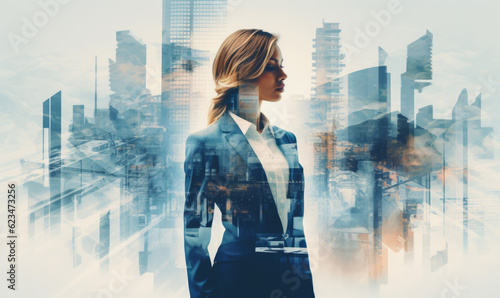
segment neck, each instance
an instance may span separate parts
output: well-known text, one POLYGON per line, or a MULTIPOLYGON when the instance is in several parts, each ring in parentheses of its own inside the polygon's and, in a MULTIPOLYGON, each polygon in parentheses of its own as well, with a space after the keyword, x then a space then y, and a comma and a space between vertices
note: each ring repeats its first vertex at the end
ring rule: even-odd
POLYGON ((262 130, 260 123, 261 116, 260 107, 257 103, 255 106, 250 106, 246 105, 244 109, 240 109, 239 116, 244 119, 252 123, 256 126, 258 132, 260 133, 262 130))
POLYGON ((256 100, 256 97, 258 97, 258 91, 257 86, 245 86, 244 92, 240 91, 239 96, 239 107, 240 105, 239 116, 242 118, 250 122, 255 124, 258 132, 261 133, 263 128, 260 126, 261 112, 260 113, 261 100, 256 100))

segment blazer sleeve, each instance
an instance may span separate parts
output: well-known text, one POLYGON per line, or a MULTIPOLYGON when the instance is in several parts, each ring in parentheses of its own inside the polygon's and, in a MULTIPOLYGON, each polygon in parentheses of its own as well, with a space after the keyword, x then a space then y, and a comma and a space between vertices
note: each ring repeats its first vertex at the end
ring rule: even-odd
POLYGON ((293 169, 294 175, 293 173, 292 185, 288 187, 293 187, 293 192, 297 193, 296 194, 295 201, 295 206, 294 211, 292 215, 293 219, 293 228, 292 235, 294 239, 293 246, 298 247, 306 247, 303 223, 304 215, 304 199, 305 179, 303 171, 303 168, 300 164, 298 157, 298 149, 296 136, 292 132, 291 135, 292 142, 296 144, 297 148, 297 164, 293 169))
POLYGON ((293 144, 294 142, 297 150, 297 164, 293 171, 295 171, 294 176, 296 175, 293 180, 295 185, 293 186, 295 191, 297 192, 297 207, 296 211, 294 215, 296 217, 303 217, 304 215, 304 199, 305 181, 305 177, 303 172, 303 168, 298 158, 298 145, 296 136, 292 133, 291 133, 293 144), (300 180, 300 183, 295 182, 300 180), (297 178, 299 179, 294 179, 297 178))
POLYGON ((195 298, 202 297, 210 297, 214 287, 211 262, 208 250, 211 234, 211 228, 213 217, 213 200, 206 197, 205 190, 208 178, 205 174, 205 158, 204 145, 200 136, 190 135, 186 142, 186 157, 184 165, 185 177, 185 196, 184 219, 184 244, 190 296, 195 298))

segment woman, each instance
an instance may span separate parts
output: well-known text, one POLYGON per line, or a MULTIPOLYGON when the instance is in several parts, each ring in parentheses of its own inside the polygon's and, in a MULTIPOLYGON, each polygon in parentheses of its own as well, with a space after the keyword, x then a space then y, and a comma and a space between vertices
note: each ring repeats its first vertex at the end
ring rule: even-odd
POLYGON ((302 226, 303 208, 303 170, 298 161, 296 141, 294 134, 272 125, 260 109, 262 101, 274 102, 279 101, 284 90, 284 81, 287 77, 283 70, 281 51, 277 44, 277 36, 260 30, 237 30, 223 42, 215 58, 213 72, 217 95, 213 100, 209 113, 209 126, 202 131, 189 135, 186 145, 185 177, 186 197, 184 218, 185 226, 185 252, 189 286, 191 297, 253 297, 314 297, 305 240, 302 226), (212 266, 207 248, 210 240, 210 233, 215 205, 221 210, 225 231, 212 266))

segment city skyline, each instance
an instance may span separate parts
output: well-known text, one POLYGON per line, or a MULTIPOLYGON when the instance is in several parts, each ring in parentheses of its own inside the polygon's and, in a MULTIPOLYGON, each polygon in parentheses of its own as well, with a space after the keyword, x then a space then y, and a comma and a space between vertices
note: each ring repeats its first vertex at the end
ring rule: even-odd
MULTIPOLYGON (((495 76, 487 74, 460 76, 460 72, 443 75, 456 69, 457 57, 442 51, 443 33, 424 27, 412 27, 405 39, 383 43, 384 30, 389 30, 412 5, 401 0, 367 6, 369 25, 378 22, 381 32, 374 37, 360 29, 370 40, 366 48, 354 43, 358 27, 316 19, 316 35, 307 40, 309 55, 294 70, 294 56, 306 48, 304 41, 294 53, 291 47, 284 51, 286 71, 295 74, 302 73, 302 86, 287 92, 282 101, 274 106, 264 105, 263 110, 273 124, 293 131, 297 137, 300 158, 306 178, 306 214, 305 231, 311 251, 318 297, 332 290, 349 290, 349 284, 360 286, 355 291, 369 290, 380 295, 394 290, 400 272, 420 272, 437 277, 440 269, 451 270, 466 260, 480 259, 492 251, 499 224, 494 215, 500 212, 499 193, 492 182, 497 174, 499 122, 492 118, 497 94, 495 76), (310 80, 313 93, 300 92, 310 80), (407 268, 403 271, 393 263, 402 262, 407 268), (323 59, 334 56, 332 66, 323 59), (460 77, 447 89, 453 76, 460 77), (330 94, 325 86, 336 89, 330 94), (303 65, 310 61, 306 72, 303 65)), ((96 70, 93 56, 90 62, 92 75, 86 74, 76 81, 72 75, 45 94, 33 91, 27 103, 7 101, 6 108, 13 107, 12 115, 25 114, 39 120, 25 128, 6 126, 12 130, 30 131, 33 140, 21 140, 19 144, 33 143, 33 150, 8 155, 9 160, 3 163, 5 177, 21 179, 28 199, 23 210, 29 242, 35 245, 46 244, 49 238, 65 244, 59 264, 66 266, 70 283, 57 291, 62 294, 92 275, 114 274, 121 260, 128 260, 128 270, 134 270, 134 284, 141 284, 155 293, 186 293, 182 248, 178 243, 183 202, 182 170, 185 138, 190 133, 203 127, 199 116, 205 111, 198 106, 210 99, 205 83, 210 81, 209 70, 214 53, 203 48, 215 40, 205 40, 203 29, 212 25, 220 5, 227 5, 228 29, 245 24, 246 20, 233 20, 249 2, 213 1, 214 6, 191 10, 196 0, 163 1, 161 12, 162 61, 158 64, 158 46, 131 28, 119 28, 105 43, 115 47, 111 56, 98 56, 96 70), (193 16, 176 31, 169 29, 170 20, 187 18, 187 14, 193 16), (209 16, 196 24, 196 13, 209 16), (98 109, 94 111, 94 92, 98 93, 98 109), (179 5, 178 11, 169 6, 172 1, 179 5), (204 95, 193 100, 193 94, 204 95), (152 51, 157 58, 149 59, 152 51)), ((474 56, 465 47, 462 55, 473 58, 460 62, 472 64, 474 56)), ((85 293, 102 294, 106 289, 96 286, 85 293)), ((292 35, 283 35, 283 46, 293 44, 292 35)), ((207 173, 217 173, 217 159, 207 173)), ((215 184, 225 184, 217 176, 213 176, 215 184)), ((30 77, 39 79, 40 74, 34 71, 30 77)), ((218 245, 213 236, 211 246, 218 245)))

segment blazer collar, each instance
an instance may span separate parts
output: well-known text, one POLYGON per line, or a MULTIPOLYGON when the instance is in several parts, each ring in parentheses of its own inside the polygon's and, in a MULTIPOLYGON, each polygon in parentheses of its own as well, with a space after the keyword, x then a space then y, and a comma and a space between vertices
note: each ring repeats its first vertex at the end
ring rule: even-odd
MULTIPOLYGON (((240 128, 241 129, 243 134, 246 135, 246 134, 250 128, 255 129, 255 124, 254 124, 243 118, 229 111, 228 113, 233 119, 240 128)), ((268 118, 261 111, 262 124, 263 122, 264 127, 262 131, 262 134, 266 134, 267 136, 267 130, 269 130, 272 137, 273 138, 275 138, 273 127, 268 118)))
MULTIPOLYGON (((239 128, 233 118, 229 115, 229 111, 227 111, 223 113, 223 115, 217 120, 216 124, 217 123, 221 131, 225 133, 243 133, 239 128), (238 128, 235 132, 235 127, 238 128)), ((281 142, 285 142, 287 140, 279 140, 282 139, 285 135, 286 131, 274 125, 271 125, 272 129, 272 131, 277 142, 277 143, 281 142)), ((286 142, 289 143, 291 142, 286 142)))
MULTIPOLYGON (((230 116, 227 110, 219 119, 217 123, 222 132, 226 133, 225 138, 247 165, 251 169, 249 170, 259 176, 264 172, 261 164, 256 154, 241 130, 232 117, 230 116)), ((277 145, 281 150, 287 161, 291 170, 299 167, 296 142, 290 136, 286 131, 274 125, 272 125, 273 132, 276 140, 277 145)))

